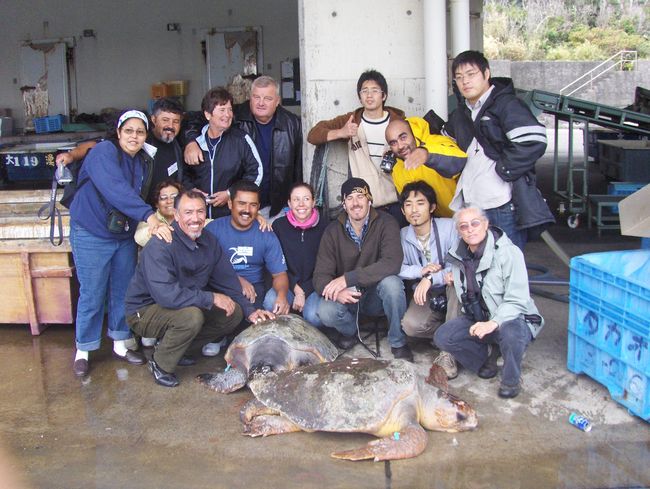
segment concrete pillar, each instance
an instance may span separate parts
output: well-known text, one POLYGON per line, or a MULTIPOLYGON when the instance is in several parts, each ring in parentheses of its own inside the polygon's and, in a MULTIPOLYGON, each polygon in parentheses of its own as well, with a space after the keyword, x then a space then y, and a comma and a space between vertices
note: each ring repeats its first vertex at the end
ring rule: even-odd
POLYGON ((448 111, 447 98, 448 87, 447 78, 446 13, 446 2, 439 0, 423 0, 423 10, 425 89, 426 110, 433 109, 438 115, 446 120, 448 111))
POLYGON ((469 0, 449 0, 450 8, 451 42, 451 54, 453 58, 460 53, 470 49, 470 7, 469 0))

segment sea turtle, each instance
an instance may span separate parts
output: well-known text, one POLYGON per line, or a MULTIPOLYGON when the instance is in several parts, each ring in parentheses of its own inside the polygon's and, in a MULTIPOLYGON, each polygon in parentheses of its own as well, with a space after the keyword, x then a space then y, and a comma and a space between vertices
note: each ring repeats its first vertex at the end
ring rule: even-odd
POLYGON ((251 373, 289 370, 304 365, 309 365, 334 360, 338 354, 338 350, 323 333, 295 314, 279 315, 274 319, 254 324, 235 337, 226 352, 224 357, 227 363, 226 371, 214 374, 207 373, 197 376, 198 381, 210 388, 222 393, 232 392, 245 386, 251 373))
MULTIPOLYGON (((244 428, 244 434, 255 437, 299 431, 362 432, 381 437, 359 448, 331 453, 334 458, 352 460, 372 459, 376 461, 408 458, 417 456, 425 449, 428 437, 423 427, 430 430, 452 432, 470 430, 477 426, 476 412, 463 401, 447 393, 445 389, 429 384, 412 363, 402 360, 386 360, 342 358, 333 362, 306 366, 268 376, 254 376, 248 385, 256 396, 242 408, 240 415, 244 428)), ((430 378, 441 377, 432 374, 430 378)))

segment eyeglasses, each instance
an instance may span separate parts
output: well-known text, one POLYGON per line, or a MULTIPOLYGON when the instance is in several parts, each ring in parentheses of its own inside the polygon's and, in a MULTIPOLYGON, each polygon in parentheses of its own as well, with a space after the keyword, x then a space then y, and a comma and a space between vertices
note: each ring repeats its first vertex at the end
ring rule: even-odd
POLYGON ((458 227, 459 231, 463 232, 467 232, 470 228, 476 228, 480 226, 483 222, 481 219, 474 219, 469 222, 462 222, 458 224, 458 227))
POLYGON ((164 202, 167 201, 171 200, 172 202, 178 195, 178 193, 174 193, 176 194, 166 195, 161 195, 159 196, 159 200, 164 202))
POLYGON ((478 70, 473 70, 475 71, 470 71, 463 73, 458 73, 454 75, 454 80, 458 83, 460 83, 467 79, 469 80, 475 78, 478 74, 482 73, 478 70))
POLYGON ((141 130, 141 129, 136 130, 131 128, 126 128, 121 131, 128 136, 132 136, 134 134, 139 137, 143 137, 147 134, 145 130, 141 130))
POLYGON ((470 80, 475 77, 480 73, 482 73, 478 70, 473 70, 475 71, 468 71, 464 73, 457 73, 454 75, 454 79, 457 83, 461 83, 466 80, 464 79, 470 80))
POLYGON ((360 93, 363 95, 367 95, 369 94, 376 95, 384 92, 381 89, 377 88, 364 88, 360 90, 360 93))

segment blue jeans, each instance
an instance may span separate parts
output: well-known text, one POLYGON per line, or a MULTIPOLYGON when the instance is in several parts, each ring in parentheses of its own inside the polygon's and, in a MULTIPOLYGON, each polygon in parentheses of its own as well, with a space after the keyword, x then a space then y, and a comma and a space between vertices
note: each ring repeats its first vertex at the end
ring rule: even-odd
POLYGON ((469 329, 476 321, 463 315, 442 324, 434 333, 434 342, 441 351, 449 352, 460 364, 476 374, 488 358, 487 344, 498 344, 504 361, 502 372, 502 384, 513 387, 519 383, 521 374, 521 362, 527 346, 532 339, 532 333, 522 315, 518 318, 502 323, 498 329, 481 339, 469 334, 469 329))
POLYGON ((117 240, 97 237, 78 224, 71 223, 70 238, 77 276, 80 286, 76 320, 76 348, 85 351, 92 351, 100 348, 105 305, 108 304, 108 336, 115 340, 124 340, 132 337, 131 332, 125 321, 125 297, 127 288, 136 267, 137 250, 134 239, 117 240))
MULTIPOLYGON (((319 294, 314 291, 306 298, 302 314, 303 318, 312 325, 318 328, 322 327, 323 325, 318 314, 320 304, 323 300, 319 294)), ((263 304, 264 310, 272 311, 277 297, 276 291, 272 288, 266 293, 263 304)), ((293 304, 294 299, 294 295, 292 291, 289 291, 287 295, 287 299, 290 305, 293 304)))
POLYGON ((523 253, 527 238, 527 234, 525 230, 516 230, 516 217, 515 208, 511 201, 507 203, 497 208, 489 209, 485 209, 485 213, 490 223, 502 229, 515 245, 516 245, 523 253))
POLYGON ((336 328, 343 336, 352 336, 357 334, 357 313, 375 316, 386 315, 389 324, 388 341, 392 348, 403 347, 406 343, 406 336, 401 328, 401 320, 407 308, 404 284, 398 276, 392 275, 383 279, 377 284, 366 289, 357 304, 344 304, 334 301, 322 300, 319 309, 319 316, 324 326, 336 328))

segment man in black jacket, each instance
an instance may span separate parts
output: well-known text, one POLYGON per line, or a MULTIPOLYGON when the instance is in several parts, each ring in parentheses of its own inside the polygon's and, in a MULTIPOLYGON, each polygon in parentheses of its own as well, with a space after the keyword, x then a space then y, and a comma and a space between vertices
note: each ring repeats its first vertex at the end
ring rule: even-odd
POLYGON ((553 222, 553 218, 535 184, 535 163, 545 152, 547 143, 545 127, 539 123, 527 106, 515 96, 512 80, 508 78, 491 78, 488 60, 479 51, 464 51, 454 59, 451 70, 459 98, 459 106, 450 116, 443 132, 456 140, 460 148, 467 153, 467 161, 457 185, 456 193, 450 205, 451 210, 457 211, 465 205, 473 205, 483 208, 490 222, 505 231, 510 239, 523 251, 530 229, 553 222))
POLYGON ((140 336, 159 339, 149 365, 155 382, 166 387, 176 387, 179 382, 174 372, 177 366, 192 365, 195 361, 192 355, 198 355, 203 345, 233 331, 244 316, 252 323, 262 320, 275 318, 272 313, 255 308, 243 295, 237 275, 215 237, 203 231, 206 217, 206 206, 203 194, 196 191, 186 191, 177 197, 175 203, 174 239, 170 243, 153 238, 143 249, 134 275, 128 287, 125 302, 126 321, 130 328, 140 336))
MULTIPOLYGON (((282 107, 278 83, 270 76, 262 76, 252 81, 250 101, 234 106, 235 125, 248 134, 254 142, 262 161, 263 169, 263 177, 260 185, 261 193, 261 214, 266 218, 276 216, 286 204, 292 184, 303 180, 302 171, 302 132, 300 118, 282 107)), ((185 135, 188 142, 184 155, 186 164, 195 165, 203 160, 203 153, 193 141, 206 120, 194 116, 188 123, 188 128, 185 135)))

